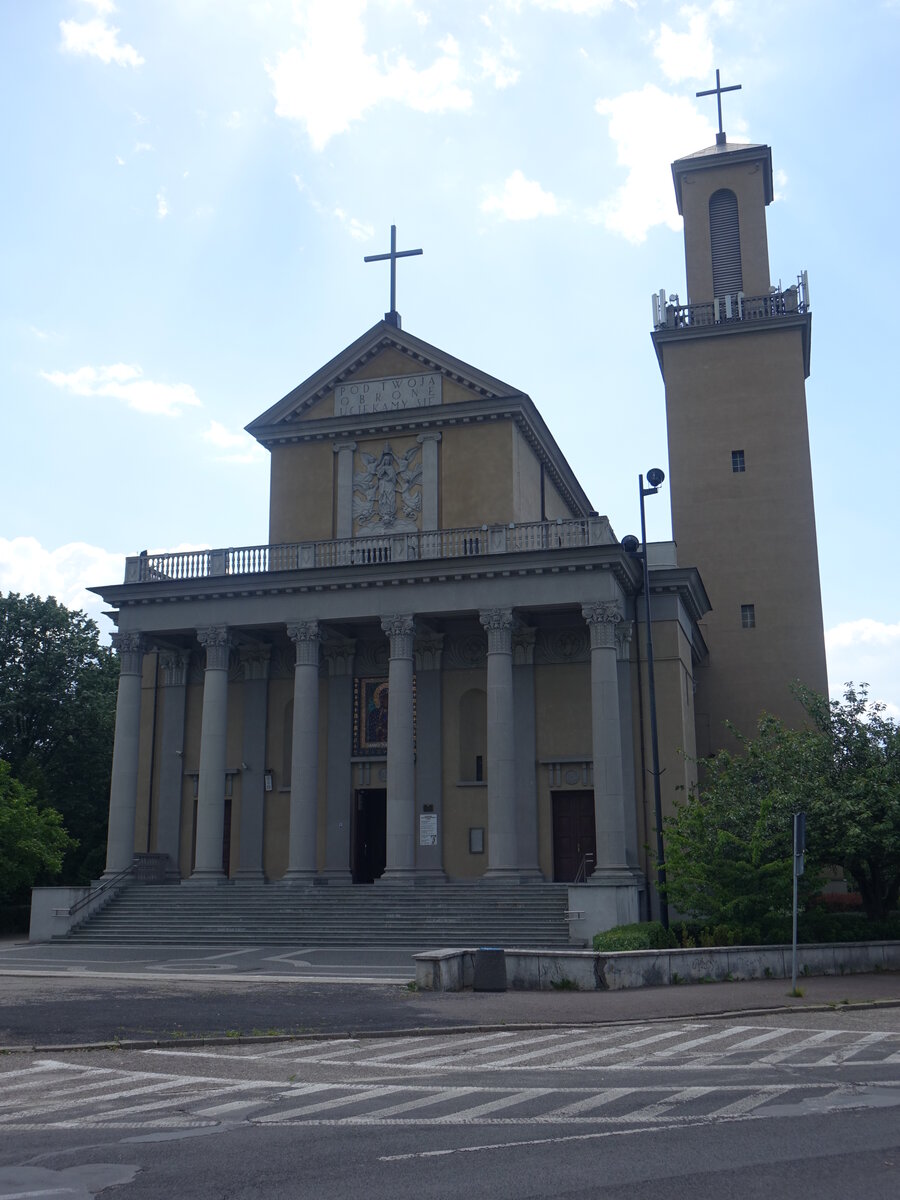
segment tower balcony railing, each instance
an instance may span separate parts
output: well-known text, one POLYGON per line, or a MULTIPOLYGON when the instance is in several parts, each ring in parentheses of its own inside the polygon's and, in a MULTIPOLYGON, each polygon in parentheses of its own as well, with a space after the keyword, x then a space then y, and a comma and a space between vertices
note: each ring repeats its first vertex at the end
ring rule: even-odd
POLYGON ((798 277, 797 283, 785 289, 774 288, 765 296, 749 296, 740 291, 735 294, 696 303, 680 304, 677 295, 666 298, 664 288, 652 296, 654 330, 685 329, 718 326, 730 323, 772 320, 804 314, 809 311, 809 289, 807 272, 803 271, 798 277))
POLYGON ((185 582, 213 578, 256 575, 274 572, 368 566, 425 560, 463 559, 488 555, 554 550, 617 544, 606 517, 592 516, 588 518, 407 532, 322 541, 311 541, 221 549, 180 551, 168 553, 144 553, 126 558, 125 583, 185 582))

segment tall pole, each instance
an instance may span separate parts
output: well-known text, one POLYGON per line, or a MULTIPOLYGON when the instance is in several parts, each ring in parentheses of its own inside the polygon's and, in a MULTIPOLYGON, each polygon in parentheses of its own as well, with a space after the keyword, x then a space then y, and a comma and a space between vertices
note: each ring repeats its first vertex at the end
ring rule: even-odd
POLYGON ((652 766, 654 793, 654 809, 656 828, 657 883, 660 919, 665 929, 669 927, 668 907, 665 895, 666 877, 664 862, 664 849, 656 703, 649 577, 644 497, 657 493, 659 487, 653 486, 645 489, 643 475, 639 475, 639 484, 643 578, 646 631, 648 690, 649 698, 652 766))

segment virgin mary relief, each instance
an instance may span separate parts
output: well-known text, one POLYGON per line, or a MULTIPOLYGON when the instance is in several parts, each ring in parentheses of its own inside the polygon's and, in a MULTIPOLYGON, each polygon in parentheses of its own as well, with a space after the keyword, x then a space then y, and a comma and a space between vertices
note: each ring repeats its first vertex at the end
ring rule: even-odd
POLYGON ((399 457, 386 441, 380 456, 359 452, 365 469, 355 474, 353 480, 353 517, 360 534, 380 534, 414 532, 418 526, 418 517, 422 503, 421 484, 422 466, 416 462, 420 449, 416 444, 399 457))

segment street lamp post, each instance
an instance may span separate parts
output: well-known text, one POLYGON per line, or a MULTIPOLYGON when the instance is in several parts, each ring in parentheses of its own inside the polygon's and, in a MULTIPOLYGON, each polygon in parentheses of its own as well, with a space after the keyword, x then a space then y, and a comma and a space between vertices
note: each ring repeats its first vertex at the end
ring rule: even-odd
POLYGON ((645 605, 647 672, 650 719, 652 772, 654 791, 654 811, 656 827, 657 885, 660 920, 665 929, 669 928, 668 907, 665 896, 666 876, 664 861, 664 849, 656 702, 650 602, 649 572, 644 501, 646 496, 656 494, 666 478, 662 470, 655 468, 647 472, 647 482, 649 486, 645 487, 643 474, 639 476, 639 490, 641 525, 641 541, 639 550, 637 540, 632 534, 622 539, 622 544, 626 551, 642 558, 643 590, 645 605))

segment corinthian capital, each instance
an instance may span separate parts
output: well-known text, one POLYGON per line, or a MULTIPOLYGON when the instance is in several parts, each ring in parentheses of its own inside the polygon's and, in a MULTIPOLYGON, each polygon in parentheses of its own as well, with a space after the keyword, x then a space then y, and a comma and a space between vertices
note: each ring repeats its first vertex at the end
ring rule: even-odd
POLYGON ((381 623, 383 632, 389 636, 391 645, 390 654, 392 658, 412 658, 415 632, 415 623, 414 616, 405 614, 394 614, 383 617, 381 623))
POLYGON ((479 621, 487 632, 488 642, 488 653, 511 653, 512 646, 511 641, 514 622, 513 612, 512 608, 495 608, 479 611, 479 621))
POLYGON ((141 674, 142 670, 144 647, 144 638, 140 633, 134 632, 112 633, 112 643, 117 653, 119 660, 120 674, 141 674))
POLYGON ((318 621, 307 621, 287 624, 287 635, 295 645, 295 665, 318 665, 319 659, 320 636, 318 621))
POLYGON ((206 669, 227 669, 231 644, 230 632, 227 626, 221 625, 201 628, 197 630, 197 639, 206 651, 206 669))
POLYGON ((623 620, 619 602, 611 601, 609 602, 592 602, 582 605, 582 614, 590 629, 591 648, 616 649, 616 632, 618 624, 623 620))

